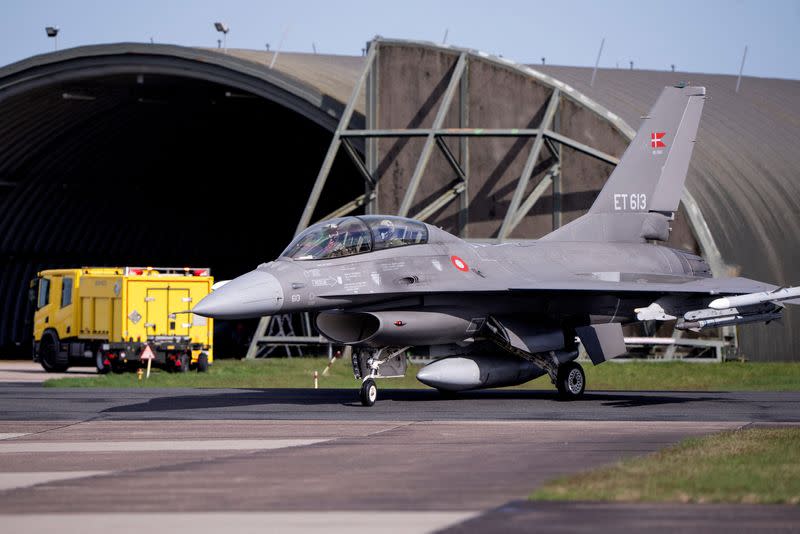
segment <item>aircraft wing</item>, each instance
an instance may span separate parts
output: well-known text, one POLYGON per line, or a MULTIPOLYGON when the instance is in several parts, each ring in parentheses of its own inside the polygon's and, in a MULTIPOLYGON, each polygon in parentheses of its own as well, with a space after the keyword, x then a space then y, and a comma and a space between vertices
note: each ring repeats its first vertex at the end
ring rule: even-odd
POLYGON ((583 291, 606 292, 665 293, 707 294, 709 295, 726 294, 735 295, 771 291, 778 287, 773 285, 741 277, 732 278, 710 278, 674 281, 674 282, 638 280, 616 281, 594 280, 582 280, 546 281, 529 283, 508 288, 512 291, 583 291))

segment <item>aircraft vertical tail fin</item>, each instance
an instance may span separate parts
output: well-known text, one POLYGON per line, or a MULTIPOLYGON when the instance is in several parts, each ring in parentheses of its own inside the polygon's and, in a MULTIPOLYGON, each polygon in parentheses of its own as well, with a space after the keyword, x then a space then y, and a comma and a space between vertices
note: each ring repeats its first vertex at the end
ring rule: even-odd
POLYGON ((635 137, 628 147, 587 214, 545 236, 544 240, 573 241, 640 242, 652 239, 666 241, 669 235, 669 223, 680 201, 704 103, 706 91, 704 87, 677 86, 665 88, 648 115, 644 119, 635 137))

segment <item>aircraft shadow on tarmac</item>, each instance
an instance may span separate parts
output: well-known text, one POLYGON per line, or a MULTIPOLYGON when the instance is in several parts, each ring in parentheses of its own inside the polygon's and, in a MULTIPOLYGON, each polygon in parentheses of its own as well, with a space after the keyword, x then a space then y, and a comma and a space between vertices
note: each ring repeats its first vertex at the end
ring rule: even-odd
MULTIPOLYGON (((298 389, 247 389, 203 394, 174 394, 150 399, 146 401, 105 409, 101 413, 169 412, 206 409, 277 405, 325 406, 338 406, 363 408, 358 400, 356 391, 348 389, 326 389, 320 390, 298 389)), ((519 400, 528 401, 545 401, 552 409, 552 403, 557 403, 566 408, 570 406, 585 407, 599 404, 604 407, 619 408, 631 408, 658 405, 723 400, 717 397, 686 394, 672 395, 667 392, 654 392, 586 393, 581 400, 563 401, 554 392, 531 390, 493 390, 466 392, 446 396, 434 390, 381 389, 380 400, 384 402, 423 402, 435 406, 441 403, 448 403, 456 406, 459 401, 482 401, 493 403, 519 400)))

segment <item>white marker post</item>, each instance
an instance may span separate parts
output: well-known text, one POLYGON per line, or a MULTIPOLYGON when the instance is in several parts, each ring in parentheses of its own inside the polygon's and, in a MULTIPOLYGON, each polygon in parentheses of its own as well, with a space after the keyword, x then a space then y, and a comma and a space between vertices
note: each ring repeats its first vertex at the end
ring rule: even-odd
POLYGON ((314 389, 318 389, 318 373, 315 369, 314 374, 314 389))
POLYGON ((155 357, 153 352, 149 345, 146 345, 145 348, 140 356, 140 360, 146 360, 147 362, 146 375, 145 379, 149 379, 151 369, 151 365, 152 361, 155 357))

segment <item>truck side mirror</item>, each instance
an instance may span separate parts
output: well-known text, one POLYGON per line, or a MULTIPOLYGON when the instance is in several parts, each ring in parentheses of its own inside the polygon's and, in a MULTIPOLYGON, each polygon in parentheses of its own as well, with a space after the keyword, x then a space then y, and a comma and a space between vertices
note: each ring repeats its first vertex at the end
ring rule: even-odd
POLYGON ((36 305, 38 287, 39 285, 39 278, 35 278, 30 281, 28 293, 28 298, 30 305, 36 305))

